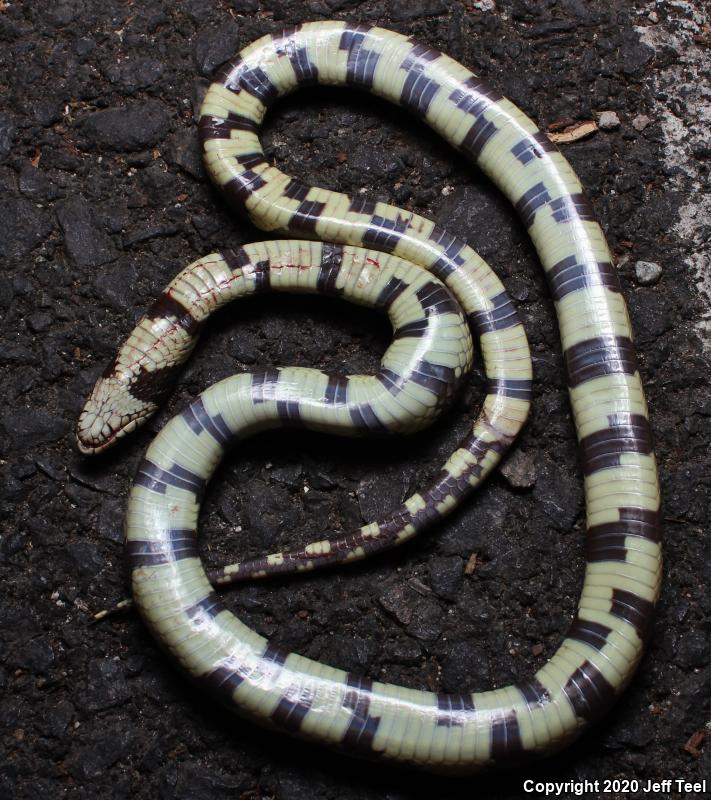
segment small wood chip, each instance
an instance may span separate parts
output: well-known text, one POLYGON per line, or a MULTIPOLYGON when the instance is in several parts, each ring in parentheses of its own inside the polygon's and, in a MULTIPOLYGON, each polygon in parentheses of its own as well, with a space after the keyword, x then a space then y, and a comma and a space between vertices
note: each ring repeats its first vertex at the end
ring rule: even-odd
POLYGON ((705 737, 705 730, 699 730, 693 734, 685 744, 683 749, 697 759, 701 754, 701 745, 703 744, 705 737))
POLYGON ((544 646, 540 643, 535 643, 531 648, 531 652, 533 656, 537 657, 542 654, 544 650, 544 646))
POLYGON ((575 124, 574 120, 567 118, 563 119, 552 122, 548 125, 548 132, 558 132, 570 127, 575 124))
POLYGON ((472 553, 468 560, 466 565, 464 571, 466 575, 470 575, 474 573, 479 562, 477 553, 472 553))
POLYGON ((567 126, 558 132, 553 130, 553 125, 549 126, 549 130, 547 133, 548 138, 556 144, 564 144, 574 142, 584 138, 594 133, 598 130, 598 126, 594 120, 590 120, 567 126))

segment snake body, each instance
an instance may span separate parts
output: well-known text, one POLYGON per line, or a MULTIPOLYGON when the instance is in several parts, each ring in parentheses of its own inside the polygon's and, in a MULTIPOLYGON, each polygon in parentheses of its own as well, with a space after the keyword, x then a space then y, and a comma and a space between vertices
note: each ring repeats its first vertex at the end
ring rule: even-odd
POLYGON ((220 70, 202 106, 199 130, 208 171, 223 193, 262 229, 330 242, 268 241, 200 259, 177 276, 138 326, 96 386, 79 421, 79 443, 84 452, 99 451, 142 422, 156 408, 172 376, 191 351, 201 324, 215 308, 235 297, 269 289, 331 293, 389 311, 395 335, 376 376, 333 376, 314 369, 283 368, 236 375, 212 386, 162 429, 147 451, 130 496, 125 528, 134 599, 150 630, 186 672, 240 712, 268 725, 357 753, 439 770, 472 771, 558 750, 605 712, 632 676, 648 636, 661 577, 659 490, 645 401, 637 369, 626 307, 603 235, 568 163, 523 113, 457 62, 413 40, 378 27, 319 21, 259 39, 220 70), (550 660, 526 682, 485 692, 448 694, 417 691, 350 674, 275 647, 227 611, 211 584, 355 559, 404 541, 449 512, 489 473, 526 419, 531 391, 531 364, 526 339, 514 308, 494 273, 468 246, 429 221, 406 210, 302 184, 268 163, 257 134, 269 104, 297 87, 315 83, 359 87, 416 113, 487 174, 514 204, 538 251, 556 306, 585 483, 587 566, 578 610, 565 639, 550 660), (447 401, 472 358, 465 318, 479 335, 488 395, 472 429, 432 481, 392 513, 339 539, 315 541, 301 549, 231 566, 207 577, 197 553, 196 535, 199 504, 205 486, 231 441, 268 427, 295 425, 348 434, 410 430, 425 424, 447 401))

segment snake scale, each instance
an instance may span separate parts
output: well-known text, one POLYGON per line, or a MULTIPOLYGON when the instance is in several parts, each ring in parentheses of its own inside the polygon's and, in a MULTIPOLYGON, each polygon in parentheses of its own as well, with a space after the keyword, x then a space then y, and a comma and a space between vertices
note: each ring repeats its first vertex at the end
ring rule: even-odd
POLYGON ((607 710, 632 676, 648 635, 661 580, 660 496, 646 406, 635 357, 628 314, 604 236, 568 162, 521 111, 457 62, 418 41, 377 27, 315 21, 257 40, 219 71, 201 107, 199 134, 208 171, 227 199, 263 229, 300 238, 263 242, 200 258, 174 279, 136 328, 95 387, 80 418, 78 437, 83 452, 98 452, 144 421, 157 408, 211 312, 235 297, 272 290, 327 293, 388 311, 394 336, 375 376, 339 376, 312 369, 280 368, 235 375, 207 389, 156 436, 140 466, 129 499, 125 530, 134 601, 153 635, 189 675, 241 713, 269 726, 364 755, 441 771, 471 771, 510 764, 562 748, 607 710), (269 104, 297 87, 318 83, 365 89, 416 114, 482 169, 512 202, 534 241, 557 311, 585 487, 587 526, 585 579, 577 611, 565 640, 547 663, 525 682, 484 692, 451 694, 417 691, 350 674, 278 648, 246 626, 222 604, 212 585, 352 560, 403 542, 448 513, 491 471, 526 420, 531 392, 531 362, 526 338, 515 309, 494 273, 468 246, 428 220, 391 205, 310 186, 289 177, 268 162, 257 135, 269 104), (426 424, 451 396, 473 358, 469 326, 478 334, 487 382, 486 398, 470 432, 427 486, 385 517, 343 536, 205 573, 196 544, 198 511, 205 486, 231 441, 269 427, 298 426, 350 435, 412 430, 426 424))

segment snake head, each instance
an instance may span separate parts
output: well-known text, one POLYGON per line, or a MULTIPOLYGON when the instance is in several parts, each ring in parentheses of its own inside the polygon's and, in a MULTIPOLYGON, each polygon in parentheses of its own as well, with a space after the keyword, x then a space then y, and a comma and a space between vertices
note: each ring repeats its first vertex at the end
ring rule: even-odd
POLYGON ((173 370, 169 368, 157 369, 147 369, 145 364, 139 362, 129 366, 123 366, 113 362, 97 381, 82 410, 77 427, 77 446, 83 454, 95 454, 103 451, 114 445, 118 440, 146 422, 157 409, 172 385, 173 370))
POLYGON ((116 357, 97 381, 80 415, 77 430, 78 449, 85 454, 96 454, 112 446, 118 440, 146 422, 156 411, 171 389, 175 378, 195 345, 200 324, 169 292, 164 292, 140 321, 120 348, 116 357))

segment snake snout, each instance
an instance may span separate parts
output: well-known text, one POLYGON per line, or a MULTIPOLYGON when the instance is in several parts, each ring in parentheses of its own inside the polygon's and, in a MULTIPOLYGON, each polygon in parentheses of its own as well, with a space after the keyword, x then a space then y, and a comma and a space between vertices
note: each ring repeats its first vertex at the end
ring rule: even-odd
POLYGON ((131 392, 131 383, 125 375, 113 374, 107 377, 99 378, 85 404, 78 421, 76 435, 78 449, 85 454, 95 454, 103 451, 113 445, 116 441, 136 428, 155 410, 155 405, 135 398, 131 392))

